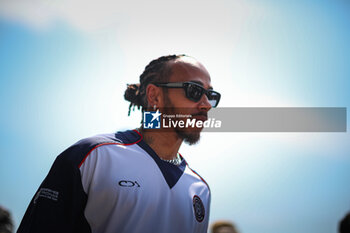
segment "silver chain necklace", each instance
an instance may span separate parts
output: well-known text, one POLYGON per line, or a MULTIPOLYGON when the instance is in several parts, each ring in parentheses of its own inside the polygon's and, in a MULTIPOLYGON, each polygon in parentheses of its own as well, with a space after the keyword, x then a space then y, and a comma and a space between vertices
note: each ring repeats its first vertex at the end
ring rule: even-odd
POLYGON ((180 158, 179 154, 178 152, 176 157, 177 158, 175 158, 171 160, 166 160, 159 157, 161 160, 172 164, 178 166, 180 163, 181 165, 181 156, 180 158))
MULTIPOLYGON (((178 166, 180 164, 181 164, 182 161, 180 156, 179 153, 177 153, 176 158, 169 160, 162 159, 162 158, 158 156, 161 160, 172 164, 178 166)), ((141 128, 137 128, 136 130, 141 134, 142 134, 141 132, 141 128)))

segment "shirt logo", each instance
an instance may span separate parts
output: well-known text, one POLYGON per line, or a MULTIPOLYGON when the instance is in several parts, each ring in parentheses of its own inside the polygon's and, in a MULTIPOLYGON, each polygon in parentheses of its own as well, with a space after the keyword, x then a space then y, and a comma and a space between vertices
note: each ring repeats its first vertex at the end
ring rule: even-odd
POLYGON ((201 199, 196 195, 193 198, 193 205, 194 213, 195 217, 198 222, 202 222, 204 218, 205 214, 205 209, 201 199))
POLYGON ((39 198, 44 198, 49 199, 54 201, 58 201, 59 193, 58 191, 52 190, 48 188, 40 188, 40 189, 35 196, 33 203, 36 204, 39 198))
POLYGON ((160 123, 160 118, 161 114, 157 108, 157 110, 156 112, 154 111, 151 112, 145 111, 143 115, 143 128, 148 129, 159 129, 161 124, 160 123))
POLYGON ((135 187, 133 186, 137 187, 141 187, 140 186, 137 181, 130 181, 126 180, 122 180, 118 182, 119 186, 126 187, 135 187))

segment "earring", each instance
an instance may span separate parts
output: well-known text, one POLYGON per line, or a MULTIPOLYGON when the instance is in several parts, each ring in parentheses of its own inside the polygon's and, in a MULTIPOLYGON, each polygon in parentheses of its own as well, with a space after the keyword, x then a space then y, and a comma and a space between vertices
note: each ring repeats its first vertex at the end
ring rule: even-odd
POLYGON ((157 106, 155 105, 154 104, 153 109, 156 110, 157 106))

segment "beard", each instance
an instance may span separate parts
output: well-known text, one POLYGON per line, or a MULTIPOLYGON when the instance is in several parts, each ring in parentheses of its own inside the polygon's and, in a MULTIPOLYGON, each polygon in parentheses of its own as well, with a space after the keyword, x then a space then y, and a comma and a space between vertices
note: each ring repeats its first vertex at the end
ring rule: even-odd
MULTIPOLYGON (((197 129, 183 128, 176 127, 174 128, 176 135, 180 138, 186 143, 190 145, 193 145, 199 142, 201 129, 197 129)), ((176 109, 171 102, 167 95, 165 95, 164 98, 165 106, 168 106, 164 109, 164 113, 166 114, 173 115, 179 114, 179 112, 176 112, 176 109)))
POLYGON ((179 137, 179 138, 183 139, 184 142, 190 145, 193 145, 199 142, 200 138, 200 132, 194 132, 196 131, 190 132, 188 132, 175 128, 175 131, 179 137))

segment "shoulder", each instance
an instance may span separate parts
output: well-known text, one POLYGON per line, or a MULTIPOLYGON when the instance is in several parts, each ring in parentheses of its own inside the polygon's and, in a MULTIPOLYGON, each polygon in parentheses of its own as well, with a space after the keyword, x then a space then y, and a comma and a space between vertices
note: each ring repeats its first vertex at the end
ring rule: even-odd
POLYGON ((190 175, 199 182, 202 182, 200 183, 204 184, 205 188, 206 186, 207 188, 210 193, 210 188, 208 184, 202 176, 200 175, 187 164, 187 161, 186 163, 188 170, 187 170, 190 175))
POLYGON ((92 152, 99 147, 104 146, 113 145, 117 144, 118 145, 132 145, 138 143, 141 139, 142 141, 142 137, 137 131, 131 130, 126 131, 108 134, 102 134, 82 139, 71 146, 64 151, 59 155, 57 159, 63 160, 70 163, 75 167, 80 167, 86 157, 92 152))

